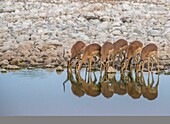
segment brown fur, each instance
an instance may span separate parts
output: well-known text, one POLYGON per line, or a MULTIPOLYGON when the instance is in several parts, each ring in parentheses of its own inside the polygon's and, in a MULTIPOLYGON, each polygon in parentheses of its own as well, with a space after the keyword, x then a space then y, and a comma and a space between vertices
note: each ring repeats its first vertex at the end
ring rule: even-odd
POLYGON ((70 67, 67 67, 67 78, 64 82, 63 84, 64 86, 64 92, 65 90, 65 83, 69 80, 71 83, 71 89, 73 94, 79 97, 83 96, 85 93, 85 91, 84 90, 81 82, 77 76, 76 74, 76 80, 74 77, 72 71, 70 67))
POLYGON ((115 58, 118 53, 119 55, 119 56, 122 60, 122 53, 124 49, 125 51, 126 47, 127 49, 128 43, 127 41, 123 39, 121 39, 117 40, 114 44, 113 42, 113 49, 111 55, 113 56, 113 60, 112 65, 114 65, 115 58))
POLYGON ((109 98, 113 96, 114 94, 114 87, 112 82, 110 82, 112 81, 108 79, 108 74, 105 72, 104 76, 100 78, 101 90, 102 95, 107 98, 109 98))
POLYGON ((124 71, 122 70, 127 69, 129 63, 132 58, 135 58, 136 62, 138 61, 137 57, 137 53, 138 55, 141 51, 143 47, 143 44, 139 41, 135 41, 131 43, 130 44, 127 48, 126 46, 127 58, 126 56, 127 59, 123 66, 121 70, 124 71))
MULTIPOLYGON (((154 81, 153 72, 152 74, 152 83, 150 83, 150 77, 148 74, 148 85, 144 84, 146 83, 144 82, 143 83, 142 90, 143 97, 148 99, 149 100, 153 100, 157 98, 158 96, 158 90, 159 80, 159 76, 158 74, 158 79, 156 84, 153 88, 154 81)), ((143 78, 143 82, 144 81, 144 77, 143 78)))
POLYGON ((124 79, 124 74, 121 74, 120 80, 118 82, 116 79, 115 74, 114 76, 112 80, 112 81, 114 88, 114 92, 119 95, 124 95, 128 92, 127 91, 125 84, 123 83, 124 79))
POLYGON ((140 81, 139 82, 137 81, 141 79, 140 78, 138 74, 139 73, 135 73, 135 80, 133 79, 132 72, 130 72, 128 78, 129 78, 128 81, 127 85, 126 85, 128 93, 128 95, 132 97, 133 99, 137 99, 140 98, 141 94, 142 96, 140 81))
POLYGON ((81 67, 81 66, 89 57, 89 70, 91 70, 91 65, 93 57, 94 56, 98 55, 100 57, 101 46, 99 44, 95 43, 89 45, 85 48, 84 53, 84 54, 82 58, 82 61, 78 63, 78 66, 76 70, 78 71, 81 67))
POLYGON ((70 64, 72 60, 76 57, 78 57, 78 62, 80 60, 81 56, 81 54, 85 46, 85 42, 84 44, 82 41, 78 41, 72 46, 71 51, 71 55, 70 64))
POLYGON ((101 63, 100 67, 100 71, 102 70, 102 66, 103 64, 105 68, 105 72, 107 70, 106 67, 107 69, 106 65, 107 59, 109 60, 110 56, 109 57, 110 52, 113 48, 113 44, 112 43, 107 41, 108 42, 105 42, 101 48, 101 53, 100 51, 101 55, 100 63, 101 61, 100 65, 101 63))
MULTIPOLYGON (((146 59, 148 62, 148 72, 150 72, 150 67, 149 69, 150 65, 150 59, 151 57, 155 57, 156 59, 156 60, 158 67, 158 73, 159 71, 159 67, 158 52, 158 48, 155 44, 151 43, 147 45, 142 49, 141 56, 141 60, 143 60, 142 67, 142 71, 143 73, 144 66, 146 59)), ((153 64, 154 63, 152 60, 152 65, 151 70, 152 72, 153 64)), ((139 70, 141 66, 139 63, 139 67, 136 68, 139 70)))
POLYGON ((79 75, 80 80, 82 83, 83 88, 86 94, 90 96, 95 97, 99 95, 100 95, 101 91, 100 89, 100 85, 98 84, 96 84, 97 79, 96 78, 95 74, 94 72, 94 77, 95 77, 94 81, 92 81, 92 77, 91 72, 88 72, 88 80, 90 81, 87 82, 81 77, 79 72, 75 72, 78 74, 76 75, 79 75))

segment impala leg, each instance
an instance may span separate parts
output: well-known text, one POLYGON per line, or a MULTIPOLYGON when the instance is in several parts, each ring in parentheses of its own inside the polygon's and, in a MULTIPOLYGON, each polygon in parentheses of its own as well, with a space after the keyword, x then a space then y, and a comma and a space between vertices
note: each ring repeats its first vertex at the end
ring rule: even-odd
POLYGON ((160 72, 159 61, 158 57, 158 53, 156 51, 156 57, 158 69, 158 74, 160 72))
POLYGON ((144 70, 145 61, 143 61, 142 64, 142 74, 144 70))
POLYGON ((148 73, 150 76, 150 57, 148 57, 148 73))
POLYGON ((137 68, 138 58, 138 54, 136 54, 134 55, 135 63, 135 70, 137 68))
POLYGON ((94 56, 94 67, 96 64, 97 58, 98 57, 94 56))
POLYGON ((153 73, 153 69, 154 59, 152 57, 151 66, 151 73, 153 73))
POLYGON ((81 55, 80 54, 76 57, 78 57, 78 62, 77 60, 78 64, 81 58, 81 55))
POLYGON ((109 66, 110 57, 110 53, 109 52, 108 59, 106 61, 106 70, 108 70, 109 66))
POLYGON ((103 62, 101 62, 100 65, 100 75, 102 72, 102 68, 103 62))
POLYGON ((150 74, 148 72, 148 87, 150 87, 150 74))
POLYGON ((89 71, 91 71, 92 62, 93 56, 94 55, 90 56, 89 61, 89 71))
POLYGON ((113 66, 114 68, 115 59, 115 55, 113 55, 112 67, 113 66))
POLYGON ((151 87, 153 87, 154 81, 153 72, 152 75, 151 73, 152 77, 151 87))
POLYGON ((155 88, 157 88, 159 84, 159 73, 158 76, 157 82, 155 86, 155 88))
POLYGON ((104 71, 106 71, 106 68, 107 64, 108 63, 104 62, 104 71))
POLYGON ((125 64, 125 70, 129 69, 128 68, 129 62, 128 60, 125 64))

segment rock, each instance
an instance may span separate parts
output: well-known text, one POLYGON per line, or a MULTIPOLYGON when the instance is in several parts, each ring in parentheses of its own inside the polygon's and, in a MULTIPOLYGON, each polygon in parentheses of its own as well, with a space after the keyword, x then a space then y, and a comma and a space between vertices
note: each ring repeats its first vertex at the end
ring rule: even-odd
POLYGON ((5 7, 4 9, 3 7, 3 12, 12 13, 10 12, 15 12, 15 9, 11 7, 5 7))
POLYGON ((11 65, 18 65, 22 60, 22 58, 20 57, 15 57, 17 58, 13 58, 10 62, 11 65))
POLYGON ((30 39, 31 37, 31 41, 32 40, 37 42, 40 41, 40 36, 35 34, 31 35, 30 39))
POLYGON ((13 59, 13 52, 11 51, 7 51, 3 53, 2 58, 3 60, 7 59, 5 60, 9 60, 13 59))
POLYGON ((35 41, 31 41, 25 42, 27 41, 23 42, 25 41, 21 42, 20 42, 17 49, 19 50, 17 51, 28 50, 32 50, 34 42, 35 41))
POLYGON ((61 75, 63 71, 56 71, 58 75, 61 75))
POLYGON ((62 46, 62 43, 57 40, 49 40, 45 42, 49 45, 55 46, 57 49, 58 46, 62 46))
POLYGON ((65 61, 61 63, 61 66, 66 67, 67 67, 67 62, 65 61))
POLYGON ((131 9, 130 5, 129 5, 125 3, 122 4, 122 9, 123 11, 127 11, 131 10, 131 9))
POLYGON ((15 45, 12 41, 8 41, 3 43, 3 47, 0 49, 3 51, 11 50, 15 48, 16 48, 16 43, 15 45))
POLYGON ((170 70, 165 70, 164 74, 166 75, 170 75, 170 70))
POLYGON ((109 27, 109 23, 108 22, 105 22, 101 23, 98 27, 99 29, 104 30, 108 29, 109 27))
POLYGON ((58 66, 56 69, 56 71, 64 71, 63 67, 62 66, 58 66))
POLYGON ((0 62, 0 66, 4 65, 3 66, 10 64, 9 63, 9 61, 5 59, 6 60, 4 60, 0 62))
POLYGON ((54 66, 50 64, 49 65, 45 65, 45 68, 54 68, 54 66))
POLYGON ((110 66, 111 67, 109 67, 107 72, 110 73, 116 73, 117 70, 114 68, 110 66))
POLYGON ((41 40, 45 41, 49 39, 49 36, 47 35, 41 35, 41 40))
POLYGON ((17 42, 21 43, 20 42, 28 41, 30 37, 31 36, 25 35, 24 35, 17 36, 17 40, 16 38, 17 42))
POLYGON ((40 64, 32 60, 31 59, 30 64, 33 68, 34 67, 41 65, 40 64))
POLYGON ((161 36, 162 32, 161 34, 161 31, 157 30, 152 30, 148 33, 152 36, 161 36))
POLYGON ((1 53, 0 51, 0 57, 4 56, 3 55, 2 51, 1 53))
POLYGON ((24 49, 21 51, 20 52, 23 56, 27 57, 31 55, 30 51, 26 49, 24 49))
POLYGON ((169 32, 167 32, 163 33, 163 36, 166 37, 170 42, 170 29, 169 32))
POLYGON ((26 69, 34 69, 34 67, 29 67, 26 69))
POLYGON ((41 58, 38 58, 34 60, 39 63, 43 63, 45 61, 41 58))
MULTIPOLYGON (((164 65, 159 65, 160 70, 164 70, 164 65)), ((156 67, 157 68, 158 68, 157 64, 156 67)))
POLYGON ((133 32, 133 33, 142 34, 142 31, 138 29, 134 29, 133 32))
POLYGON ((170 65, 170 60, 168 59, 164 60, 160 60, 160 64, 163 65, 170 65))
POLYGON ((121 23, 119 22, 115 22, 111 25, 114 27, 120 27, 121 25, 121 23))
MULTIPOLYGON (((4 33, 8 32, 8 28, 6 27, 0 27, 0 32, 1 34, 4 33)), ((0 35, 1 37, 2 39, 2 35, 0 35)))
POLYGON ((52 59, 51 57, 46 59, 45 58, 44 63, 46 65, 51 64, 53 60, 52 59))
POLYGON ((19 62, 18 65, 20 67, 27 67, 28 65, 28 63, 26 62, 19 62))
POLYGON ((4 67, 5 69, 16 70, 21 68, 15 65, 8 65, 4 67))
POLYGON ((38 59, 40 59, 36 56, 34 55, 29 57, 29 61, 32 61, 37 62, 38 59))
POLYGON ((89 41, 91 39, 88 37, 89 36, 84 33, 80 32, 78 33, 74 35, 73 34, 73 38, 75 35, 75 38, 79 38, 83 40, 84 41, 89 41))
POLYGON ((5 69, 1 69, 2 74, 3 73, 6 73, 8 71, 5 69))
POLYGON ((121 35, 122 34, 120 30, 116 30, 111 33, 114 35, 121 35))

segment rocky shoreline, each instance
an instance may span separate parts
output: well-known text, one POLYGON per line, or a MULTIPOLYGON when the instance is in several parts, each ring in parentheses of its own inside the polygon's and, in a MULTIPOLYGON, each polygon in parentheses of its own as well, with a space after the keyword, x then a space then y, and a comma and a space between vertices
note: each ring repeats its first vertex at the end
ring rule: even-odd
POLYGON ((165 0, 161 0, 156 4, 146 3, 142 3, 123 1, 112 4, 108 2, 104 3, 99 2, 93 3, 78 1, 71 1, 67 0, 50 3, 44 1, 38 2, 25 1, 23 2, 17 2, 13 1, 0 1, 0 66, 2 68, 9 69, 13 69, 37 67, 53 68, 59 66, 66 67, 69 58, 71 46, 77 41, 81 40, 88 44, 95 42, 101 45, 107 40, 114 42, 118 39, 123 38, 130 42, 135 40, 139 40, 145 44, 154 43, 159 47, 159 56, 161 67, 161 69, 169 69, 170 65, 170 4, 165 0))

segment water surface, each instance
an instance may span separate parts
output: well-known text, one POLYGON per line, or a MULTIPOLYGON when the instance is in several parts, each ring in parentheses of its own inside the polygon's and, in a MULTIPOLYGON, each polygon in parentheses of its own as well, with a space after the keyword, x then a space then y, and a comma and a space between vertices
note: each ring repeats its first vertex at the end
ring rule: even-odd
MULTIPOLYGON (((65 84, 65 91, 62 83, 67 79, 67 70, 63 71, 61 74, 57 74, 55 70, 51 69, 45 70, 46 69, 25 70, 27 69, 14 72, 9 72, 5 74, 0 73, 0 116, 132 116, 149 116, 147 115, 156 116, 170 116, 170 111, 169 107, 170 103, 170 99, 169 98, 170 94, 169 90, 170 86, 170 76, 162 75, 159 76, 158 95, 157 97, 152 100, 147 99, 141 95, 140 97, 135 99, 127 93, 121 95, 117 93, 109 94, 110 96, 107 97, 107 93, 103 94, 106 89, 102 89, 103 93, 100 91, 98 95, 92 96, 84 91, 84 89, 76 87, 79 91, 72 87, 74 85, 68 80, 65 84)), ((100 73, 95 71, 95 73, 92 72, 87 74, 92 76, 91 77, 94 82, 94 73, 97 78, 96 85, 98 88, 99 77, 100 73)), ((85 80, 85 75, 85 70, 82 70, 80 75, 82 76, 82 80, 85 80)), ((154 87, 157 82, 158 76, 154 74, 154 87)), ((121 76, 118 72, 115 76, 116 80, 120 80, 121 76)), ((148 74, 144 73, 145 82, 147 83, 148 74)), ((74 73, 73 76, 74 81, 76 81, 76 77, 74 73)), ((87 76, 85 81, 88 81, 88 76, 87 76)), ((150 78, 150 82, 152 82, 152 78, 150 78)), ((134 72, 133 74, 134 78, 135 76, 134 72)), ((112 93, 112 90, 109 91, 112 93)))

